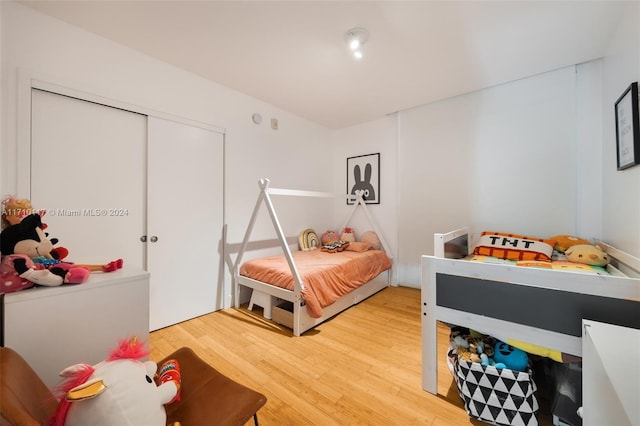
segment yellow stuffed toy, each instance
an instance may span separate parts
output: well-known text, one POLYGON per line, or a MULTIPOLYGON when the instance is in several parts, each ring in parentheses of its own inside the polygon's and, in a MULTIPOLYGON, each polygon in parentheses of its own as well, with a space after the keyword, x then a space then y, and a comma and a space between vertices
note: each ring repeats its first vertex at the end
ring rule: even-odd
POLYGON ((604 252, 598 245, 584 244, 577 244, 564 251, 568 261, 590 265, 603 267, 610 263, 610 259, 606 252, 604 252))

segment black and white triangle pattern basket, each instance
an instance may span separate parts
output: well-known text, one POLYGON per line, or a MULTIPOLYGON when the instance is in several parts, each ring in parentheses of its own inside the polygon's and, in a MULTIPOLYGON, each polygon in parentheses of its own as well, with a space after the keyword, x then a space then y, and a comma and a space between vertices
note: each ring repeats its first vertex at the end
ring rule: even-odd
POLYGON ((454 350, 450 350, 448 357, 452 364, 450 368, 454 376, 459 394, 470 417, 497 425, 514 426, 538 426, 537 414, 539 407, 535 396, 536 386, 530 370, 526 372, 521 372, 508 369, 499 369, 492 366, 483 366, 479 363, 459 360, 454 350))

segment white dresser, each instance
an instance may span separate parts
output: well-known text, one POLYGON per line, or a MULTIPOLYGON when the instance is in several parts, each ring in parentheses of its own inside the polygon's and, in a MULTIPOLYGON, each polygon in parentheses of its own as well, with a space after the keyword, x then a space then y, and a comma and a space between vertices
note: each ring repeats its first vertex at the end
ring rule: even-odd
POLYGON ((2 321, 0 329, 3 346, 9 347, 21 354, 50 388, 58 384, 60 379, 58 373, 67 366, 78 363, 94 364, 106 358, 111 349, 116 347, 119 339, 135 336, 148 342, 149 332, 149 274, 145 271, 125 268, 111 273, 93 273, 87 282, 77 285, 64 285, 57 287, 39 287, 2 295, 2 321))

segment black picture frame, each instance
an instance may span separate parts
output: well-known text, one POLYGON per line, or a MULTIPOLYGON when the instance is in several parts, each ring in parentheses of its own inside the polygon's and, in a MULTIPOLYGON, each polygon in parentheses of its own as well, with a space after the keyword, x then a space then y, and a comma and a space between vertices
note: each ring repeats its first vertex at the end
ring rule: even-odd
POLYGON ((617 170, 624 170, 636 165, 640 164, 640 121, 638 95, 638 82, 633 82, 623 93, 615 103, 616 144, 617 170))
MULTIPOLYGON (((380 153, 374 153, 347 158, 347 194, 354 194, 356 190, 360 189, 365 191, 363 197, 366 204, 380 204, 380 153)), ((347 198, 347 204, 351 205, 356 202, 347 198)))

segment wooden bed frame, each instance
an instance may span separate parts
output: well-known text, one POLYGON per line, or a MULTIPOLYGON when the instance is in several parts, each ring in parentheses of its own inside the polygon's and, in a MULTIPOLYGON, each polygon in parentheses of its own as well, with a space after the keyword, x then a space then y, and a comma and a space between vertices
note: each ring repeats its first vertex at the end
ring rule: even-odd
POLYGON ((423 389, 437 395, 437 321, 471 328, 490 335, 511 338, 576 356, 582 356, 582 320, 586 319, 633 328, 640 329, 640 259, 600 242, 612 259, 608 269, 610 276, 478 262, 446 258, 447 253, 455 252, 465 254, 469 251, 469 233, 467 227, 444 234, 434 234, 434 256, 421 256, 422 277, 421 290, 422 315, 423 389), (453 244, 457 250, 451 250, 453 244))
MULTIPOLYGON (((289 244, 281 226, 271 199, 272 195, 307 197, 327 197, 336 198, 335 194, 321 192, 271 188, 269 179, 260 179, 258 183, 260 190, 254 210, 246 231, 237 257, 233 267, 233 276, 235 308, 239 308, 240 286, 244 286, 293 304, 292 322, 293 336, 299 336, 306 331, 389 286, 391 282, 391 269, 383 272, 374 279, 345 295, 330 305, 323 308, 323 315, 319 318, 313 318, 308 313, 301 295, 305 287, 301 279, 293 258, 289 244), (294 289, 290 290, 274 286, 270 284, 245 277, 240 275, 239 271, 243 256, 247 249, 251 235, 260 207, 264 202, 277 235, 277 239, 289 265, 294 281, 294 289)), ((392 261, 391 251, 377 225, 368 211, 362 195, 362 191, 358 191, 355 195, 346 195, 355 202, 351 211, 340 230, 347 226, 357 208, 362 208, 373 229, 377 234, 385 251, 392 261)))

